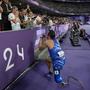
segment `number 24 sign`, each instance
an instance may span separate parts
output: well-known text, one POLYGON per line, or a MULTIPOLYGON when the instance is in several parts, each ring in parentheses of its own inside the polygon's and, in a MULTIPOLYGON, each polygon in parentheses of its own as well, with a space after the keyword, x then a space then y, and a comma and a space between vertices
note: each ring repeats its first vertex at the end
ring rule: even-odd
MULTIPOLYGON (((3 57, 6 62, 7 60, 7 65, 5 70, 6 72, 13 68, 15 64, 13 63, 11 64, 13 53, 12 49, 10 48, 6 48, 3 53, 3 57), (7 53, 9 53, 9 57, 7 57, 7 53)), ((20 48, 19 44, 18 43, 16 47, 18 56, 22 58, 23 61, 24 59, 24 48, 20 48), (21 51, 21 52, 20 53, 20 51, 21 51)))

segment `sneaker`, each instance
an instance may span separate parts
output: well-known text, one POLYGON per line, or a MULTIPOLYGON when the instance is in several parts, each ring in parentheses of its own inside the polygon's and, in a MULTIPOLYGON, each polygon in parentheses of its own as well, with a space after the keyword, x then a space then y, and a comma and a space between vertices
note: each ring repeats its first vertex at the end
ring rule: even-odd
POLYGON ((45 77, 50 81, 52 80, 52 74, 51 73, 47 73, 46 75, 45 73, 45 77))
POLYGON ((69 85, 67 82, 62 82, 61 84, 60 82, 60 87, 63 88, 69 85))
POLYGON ((49 71, 48 75, 49 73, 52 77, 53 73, 54 72, 49 71))

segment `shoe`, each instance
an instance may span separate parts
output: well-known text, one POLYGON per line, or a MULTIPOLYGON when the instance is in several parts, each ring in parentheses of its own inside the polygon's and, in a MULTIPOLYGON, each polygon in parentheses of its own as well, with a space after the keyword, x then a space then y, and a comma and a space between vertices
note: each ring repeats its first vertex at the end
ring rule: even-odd
POLYGON ((63 88, 69 85, 67 82, 61 82, 60 85, 61 88, 63 88))
POLYGON ((50 81, 52 80, 52 74, 51 73, 47 73, 46 75, 45 73, 45 77, 50 81))
POLYGON ((52 77, 53 73, 54 72, 49 71, 48 75, 49 73, 52 77))

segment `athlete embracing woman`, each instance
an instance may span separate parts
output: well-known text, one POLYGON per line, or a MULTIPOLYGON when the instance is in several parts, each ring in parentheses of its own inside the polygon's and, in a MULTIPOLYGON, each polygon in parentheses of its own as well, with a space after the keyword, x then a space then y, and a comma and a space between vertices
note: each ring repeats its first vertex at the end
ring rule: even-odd
POLYGON ((45 42, 45 43, 48 48, 48 49, 50 56, 53 67, 54 76, 55 82, 60 84, 61 86, 65 86, 68 84, 64 82, 62 77, 61 76, 60 71, 62 70, 65 63, 65 60, 64 51, 61 49, 60 44, 56 38, 55 37, 55 32, 53 30, 49 30, 46 41, 45 42))

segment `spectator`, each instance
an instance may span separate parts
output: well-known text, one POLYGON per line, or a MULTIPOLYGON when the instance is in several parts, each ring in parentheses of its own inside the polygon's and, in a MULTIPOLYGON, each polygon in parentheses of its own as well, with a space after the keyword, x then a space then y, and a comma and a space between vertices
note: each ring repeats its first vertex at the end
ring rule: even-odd
POLYGON ((2 2, 2 0, 0 0, 0 31, 3 31, 4 27, 3 26, 2 14, 3 10, 1 6, 2 2))
POLYGON ((22 28, 28 28, 30 23, 31 19, 27 12, 27 9, 22 9, 20 15, 20 17, 22 28))
POLYGON ((52 19, 49 19, 49 26, 52 26, 53 24, 53 23, 52 19))
POLYGON ((29 19, 30 19, 29 25, 27 26, 32 27, 33 27, 33 17, 34 15, 31 10, 28 14, 29 19))
POLYGON ((10 14, 8 16, 9 21, 11 22, 12 30, 21 30, 20 21, 19 16, 19 12, 17 7, 15 6, 14 5, 10 14))
POLYGON ((41 15, 37 15, 37 16, 33 23, 34 27, 41 27, 42 25, 42 19, 41 15))
POLYGON ((11 12, 11 10, 12 6, 10 1, 8 0, 3 0, 2 5, 2 9, 3 7, 4 12, 9 12, 7 13, 11 12))
POLYGON ((43 24, 41 25, 46 26, 49 24, 49 20, 47 16, 48 15, 44 15, 42 19, 43 23, 43 24))
POLYGON ((28 15, 31 11, 30 6, 28 4, 27 6, 26 10, 27 8, 27 10, 28 15))
POLYGON ((10 1, 8 0, 3 0, 2 4, 1 5, 2 9, 3 7, 2 19, 3 17, 4 29, 5 31, 10 30, 11 30, 11 25, 9 21, 8 20, 8 16, 11 11, 12 6, 11 5, 10 1))

